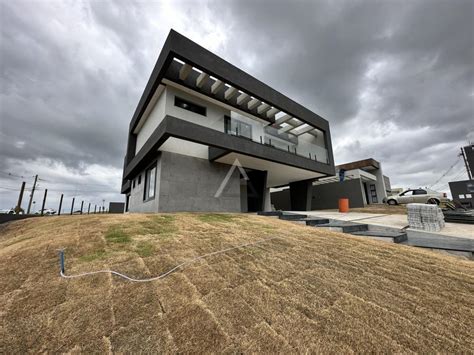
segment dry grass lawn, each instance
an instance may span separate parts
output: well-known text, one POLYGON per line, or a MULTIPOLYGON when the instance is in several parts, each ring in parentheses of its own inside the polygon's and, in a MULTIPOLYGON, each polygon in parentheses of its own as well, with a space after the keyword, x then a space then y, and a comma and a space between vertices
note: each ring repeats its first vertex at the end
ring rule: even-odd
POLYGON ((184 213, 159 215, 103 215, 33 218, 0 226, 0 353, 49 352, 210 352, 225 353, 248 352, 327 352, 334 353, 365 352, 474 353, 474 262, 409 247, 372 241, 255 215, 198 214, 184 213), (59 277, 57 248, 66 247, 66 274, 110 268, 138 278, 154 276, 189 258, 228 247, 275 236, 282 237, 259 245, 232 251, 202 260, 162 280, 146 283, 132 283, 106 274, 67 280, 59 277))

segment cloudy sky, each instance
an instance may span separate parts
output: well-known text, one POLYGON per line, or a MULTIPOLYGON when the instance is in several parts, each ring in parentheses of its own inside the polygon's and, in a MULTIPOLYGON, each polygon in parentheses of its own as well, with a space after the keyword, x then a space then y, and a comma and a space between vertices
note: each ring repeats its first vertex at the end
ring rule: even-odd
POLYGON ((453 168, 433 187, 447 192, 447 181, 467 178, 461 160, 457 157, 460 147, 474 140, 474 0, 380 1, 335 0, 295 1, 222 0, 210 1, 18 1, 0 0, 0 209, 14 206, 22 180, 31 188, 34 174, 39 174, 39 190, 35 197, 36 205, 40 204, 44 188, 48 189, 48 207, 56 207, 59 194, 64 191, 66 204, 69 208, 73 196, 87 205, 123 199, 119 192, 128 125, 168 32, 172 28, 183 34, 324 117, 330 122, 336 163, 372 157, 382 162, 385 173, 391 177, 393 186, 414 187, 433 185, 454 163, 453 168))

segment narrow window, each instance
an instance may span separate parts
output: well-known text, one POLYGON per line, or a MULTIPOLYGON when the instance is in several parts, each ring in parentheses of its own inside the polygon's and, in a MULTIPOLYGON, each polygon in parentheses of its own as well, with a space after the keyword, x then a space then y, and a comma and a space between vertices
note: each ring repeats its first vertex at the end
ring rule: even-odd
POLYGON ((136 182, 135 178, 133 181, 133 188, 135 188, 136 182))
POLYGON ((206 107, 204 107, 186 100, 175 96, 175 100, 174 105, 181 108, 201 115, 206 116, 206 107))
POLYGON ((138 177, 138 185, 142 184, 141 183, 141 173, 138 177))
POLYGON ((156 168, 156 166, 146 169, 145 182, 144 200, 148 200, 154 198, 155 194, 156 168))

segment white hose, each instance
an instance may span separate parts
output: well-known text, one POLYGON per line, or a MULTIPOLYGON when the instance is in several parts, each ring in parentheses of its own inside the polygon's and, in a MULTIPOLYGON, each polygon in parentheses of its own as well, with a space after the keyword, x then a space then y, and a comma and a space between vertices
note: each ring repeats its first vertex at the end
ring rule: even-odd
POLYGON ((143 279, 136 279, 112 270, 101 270, 89 272, 73 275, 65 275, 62 269, 60 272, 60 276, 64 278, 75 278, 92 275, 103 273, 109 273, 123 278, 132 282, 148 282, 158 280, 163 278, 183 267, 190 264, 202 259, 215 255, 227 252, 232 250, 250 246, 270 241, 276 239, 282 239, 279 237, 274 237, 257 241, 257 242, 248 243, 237 246, 224 249, 199 256, 184 262, 174 267, 166 272, 155 277, 143 279))

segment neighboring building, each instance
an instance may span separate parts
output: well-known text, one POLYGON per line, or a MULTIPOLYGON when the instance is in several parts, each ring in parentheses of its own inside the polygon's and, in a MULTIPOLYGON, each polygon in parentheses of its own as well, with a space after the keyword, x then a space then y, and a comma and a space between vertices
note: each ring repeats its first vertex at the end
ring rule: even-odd
POLYGON ((126 194, 126 210, 133 212, 200 211, 222 211, 243 212, 270 209, 270 188, 289 186, 293 210, 307 210, 311 208, 312 181, 335 174, 329 125, 326 120, 181 35, 172 30, 165 43, 130 124, 127 149, 124 165, 122 193, 126 194))
MULTIPOLYGON (((349 198, 351 207, 363 207, 371 204, 382 203, 390 190, 390 181, 388 177, 383 175, 381 163, 373 159, 367 159, 336 166, 337 175, 331 177, 318 179, 320 180, 313 182, 311 210, 326 209, 333 209, 338 207, 338 200, 341 198, 349 198)), ((275 209, 287 210, 291 208, 289 190, 280 190, 282 191, 273 192, 271 198, 275 209)))
POLYGON ((461 155, 464 161, 468 180, 457 181, 449 182, 449 185, 452 197, 453 200, 458 202, 462 205, 467 208, 474 208, 474 146, 472 144, 461 148, 461 155))
POLYGON ((474 208, 474 180, 466 180, 462 181, 449 182, 449 185, 452 197, 453 200, 460 203, 463 206, 467 208, 474 208))
POLYGON ((125 203, 121 202, 110 202, 109 205, 108 213, 124 213, 125 209, 125 203))

